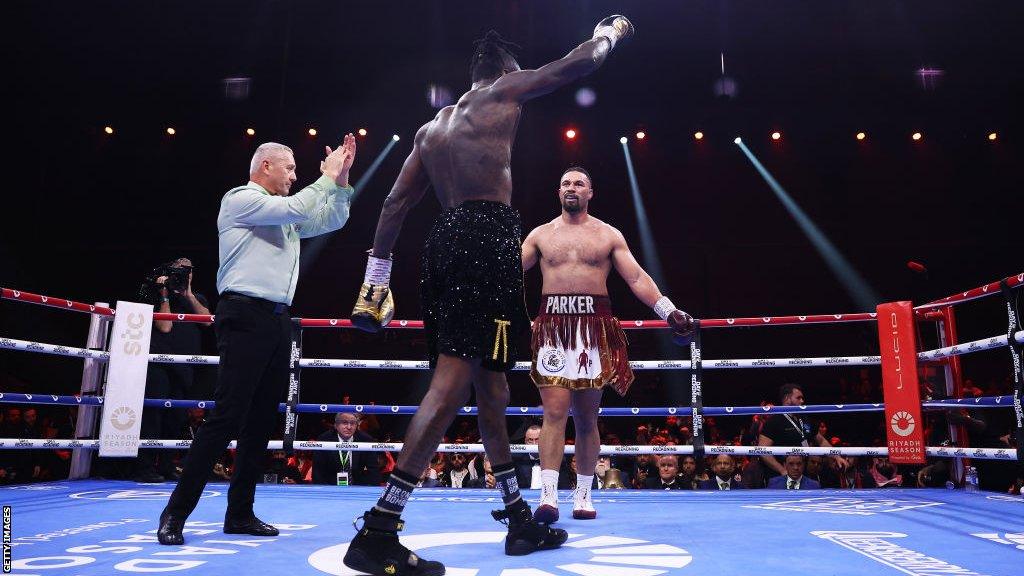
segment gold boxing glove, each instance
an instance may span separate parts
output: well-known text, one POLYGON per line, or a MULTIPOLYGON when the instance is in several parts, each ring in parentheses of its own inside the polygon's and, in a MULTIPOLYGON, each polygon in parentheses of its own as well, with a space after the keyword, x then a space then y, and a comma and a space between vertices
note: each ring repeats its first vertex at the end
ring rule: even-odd
POLYGON ((633 25, 626 16, 619 15, 615 15, 604 18, 594 29, 593 38, 605 37, 609 40, 610 48, 614 49, 616 44, 620 41, 631 37, 636 33, 633 25))
POLYGON ((368 332, 376 333, 388 325, 394 316, 394 301, 389 288, 391 266, 392 262, 390 258, 377 258, 370 253, 366 273, 350 319, 355 327, 368 332))
POLYGON ((394 302, 389 286, 375 285, 363 283, 350 318, 354 326, 362 330, 375 333, 387 326, 394 316, 394 302))

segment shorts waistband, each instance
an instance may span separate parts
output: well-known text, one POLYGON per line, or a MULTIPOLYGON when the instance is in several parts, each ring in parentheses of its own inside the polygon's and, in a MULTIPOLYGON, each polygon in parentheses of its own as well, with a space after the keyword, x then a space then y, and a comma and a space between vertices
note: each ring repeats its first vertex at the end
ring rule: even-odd
POLYGON ((281 315, 279 314, 287 313, 289 308, 287 304, 275 302, 261 298, 251 296, 235 292, 228 291, 221 294, 222 299, 241 301, 258 307, 274 314, 281 315))
POLYGON ((539 316, 552 315, 589 316, 612 317, 610 298, 605 295, 571 294, 542 294, 539 316))

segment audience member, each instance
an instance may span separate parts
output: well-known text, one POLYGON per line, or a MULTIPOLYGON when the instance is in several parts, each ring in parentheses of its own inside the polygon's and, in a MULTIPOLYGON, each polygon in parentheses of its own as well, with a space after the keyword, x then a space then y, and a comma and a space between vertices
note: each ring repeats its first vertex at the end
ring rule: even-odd
MULTIPOLYGON (((760 434, 758 444, 769 447, 774 445, 790 447, 801 446, 816 446, 829 447, 833 445, 798 414, 785 413, 772 415, 765 424, 760 434)), ((802 406, 804 402, 804 396, 801 388, 794 384, 784 384, 780 389, 779 396, 783 406, 802 406)), ((787 474, 780 458, 772 456, 764 456, 760 459, 765 466, 765 474, 769 477, 787 474)), ((840 468, 846 468, 848 464, 842 456, 834 456, 835 463, 840 468)))
POLYGON ((474 458, 471 466, 468 454, 460 452, 451 452, 446 454, 444 470, 438 476, 438 485, 443 487, 462 488, 480 488, 484 487, 483 469, 482 464, 477 465, 478 460, 474 458))
MULTIPOLYGON (((540 489, 542 485, 541 478, 541 470, 539 456, 538 452, 530 454, 513 454, 513 462, 518 483, 521 488, 540 489)), ((524 444, 534 446, 538 446, 541 429, 541 425, 533 424, 528 427, 524 433, 524 444)))
POLYGON ((785 474, 771 478, 768 483, 768 489, 808 490, 821 488, 819 483, 812 479, 804 476, 805 462, 805 456, 790 455, 785 458, 784 466, 785 474))
POLYGON ((741 489, 743 486, 735 471, 736 465, 732 456, 725 454, 719 454, 714 459, 711 467, 714 474, 712 478, 705 480, 699 481, 697 488, 703 490, 724 490, 741 489))
POLYGON ((689 480, 682 477, 679 472, 679 460, 677 455, 663 455, 658 458, 658 469, 657 476, 647 478, 645 483, 644 488, 648 489, 671 490, 688 490, 693 488, 689 480))
MULTIPOLYGON (((380 454, 376 452, 345 450, 334 451, 316 450, 313 456, 312 479, 315 484, 337 485, 343 479, 350 485, 380 486, 382 482, 380 471, 380 454)), ((323 433, 316 440, 323 442, 372 442, 376 440, 359 429, 360 416, 353 413, 337 413, 335 417, 335 429, 323 433)))

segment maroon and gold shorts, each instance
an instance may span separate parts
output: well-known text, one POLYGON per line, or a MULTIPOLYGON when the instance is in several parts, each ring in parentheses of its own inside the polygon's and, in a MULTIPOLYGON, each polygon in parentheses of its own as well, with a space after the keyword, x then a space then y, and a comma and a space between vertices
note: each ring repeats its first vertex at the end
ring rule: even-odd
POLYGON ((537 387, 562 387, 570 390, 597 389, 609 384, 621 395, 625 395, 634 378, 627 356, 627 341, 617 318, 612 315, 608 296, 586 295, 550 295, 542 296, 541 310, 533 324, 532 333, 533 362, 531 368, 531 378, 537 387))

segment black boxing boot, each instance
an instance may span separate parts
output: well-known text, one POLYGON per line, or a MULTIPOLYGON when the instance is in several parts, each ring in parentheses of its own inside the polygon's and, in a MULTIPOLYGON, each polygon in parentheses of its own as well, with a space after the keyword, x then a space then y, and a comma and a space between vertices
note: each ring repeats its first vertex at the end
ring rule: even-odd
POLYGON ((504 509, 492 511, 492 516, 497 520, 508 526, 509 532, 505 541, 505 554, 515 556, 526 555, 538 550, 548 550, 560 547, 568 538, 567 531, 536 522, 526 501, 520 500, 504 509))
POLYGON ((399 542, 397 533, 404 527, 404 522, 398 517, 369 510, 361 517, 365 522, 360 530, 354 520, 353 524, 359 532, 349 545, 343 561, 346 566, 354 570, 375 576, 441 576, 445 574, 445 566, 439 562, 422 559, 399 542))

